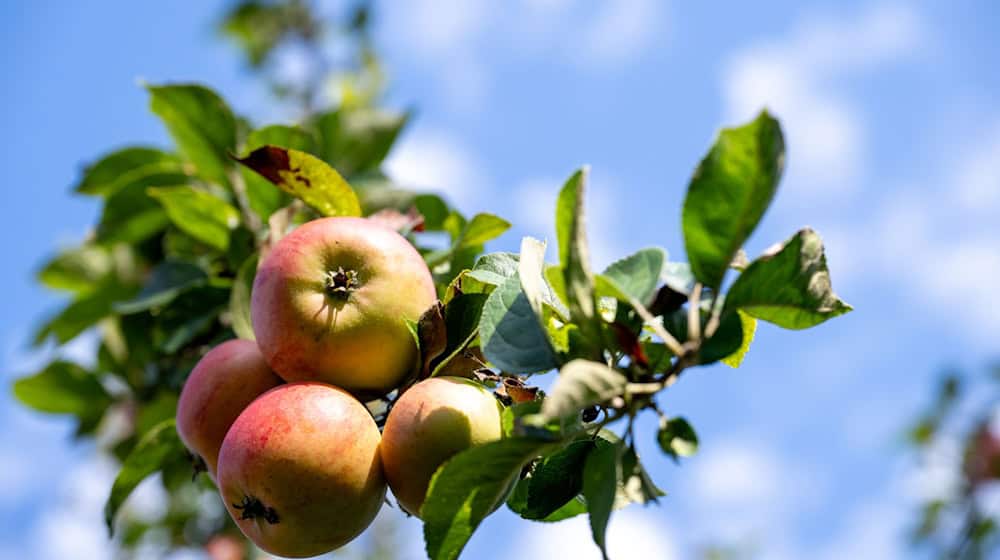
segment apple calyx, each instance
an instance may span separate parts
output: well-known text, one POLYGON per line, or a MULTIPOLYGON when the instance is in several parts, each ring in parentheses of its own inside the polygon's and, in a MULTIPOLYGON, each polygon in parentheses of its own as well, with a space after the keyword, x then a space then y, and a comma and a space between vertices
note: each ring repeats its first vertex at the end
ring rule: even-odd
POLYGON ((248 519, 263 518, 268 524, 275 524, 279 523, 279 518, 276 511, 273 508, 265 506, 258 498, 250 495, 246 495, 240 504, 232 504, 234 508, 241 510, 241 514, 240 519, 244 520, 248 519))
POLYGON ((204 472, 208 472, 208 467, 206 462, 201 455, 188 451, 187 456, 191 464, 192 470, 192 481, 196 480, 198 475, 204 472))
POLYGON ((359 287, 358 276, 357 271, 350 269, 345 271, 341 266, 335 271, 326 271, 325 287, 326 291, 330 296, 342 299, 346 299, 353 291, 359 287))

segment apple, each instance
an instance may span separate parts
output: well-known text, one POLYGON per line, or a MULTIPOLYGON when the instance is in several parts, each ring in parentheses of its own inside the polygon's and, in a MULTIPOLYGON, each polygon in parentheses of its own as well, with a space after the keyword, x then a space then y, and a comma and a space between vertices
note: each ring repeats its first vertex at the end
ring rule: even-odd
POLYGON ((437 300, 434 281, 421 255, 404 237, 376 222, 361 218, 334 217, 315 220, 304 224, 279 241, 261 264, 254 282, 251 301, 252 324, 261 351, 272 368, 287 381, 320 381, 337 386, 363 397, 381 396, 399 386, 417 363, 417 348, 404 319, 415 321, 437 300))
POLYGON ((247 546, 245 540, 236 536, 229 534, 219 534, 212 537, 204 546, 204 550, 209 560, 244 560, 247 556, 247 546))
POLYGON ((351 395, 340 388, 317 382, 298 382, 280 386, 262 395, 241 413, 224 439, 219 458, 218 474, 219 488, 227 510, 244 535, 270 554, 288 557, 306 557, 321 554, 337 548, 354 539, 373 521, 385 498, 386 485, 379 453, 380 434, 377 425, 365 407, 351 395))
POLYGON ((407 390, 395 403, 389 413, 383 432, 381 451, 384 469, 390 487, 401 507, 411 514, 419 516, 429 483, 436 470, 446 461, 457 453, 473 446, 500 439, 502 435, 502 406, 488 389, 475 381, 460 377, 435 377, 419 382, 407 390))
POLYGON ((215 478, 219 451, 227 431, 242 411, 257 397, 282 383, 264 360, 256 344, 252 341, 235 339, 224 342, 208 351, 196 365, 185 382, 177 404, 176 425, 179 436, 188 448, 203 459, 210 475, 215 478))

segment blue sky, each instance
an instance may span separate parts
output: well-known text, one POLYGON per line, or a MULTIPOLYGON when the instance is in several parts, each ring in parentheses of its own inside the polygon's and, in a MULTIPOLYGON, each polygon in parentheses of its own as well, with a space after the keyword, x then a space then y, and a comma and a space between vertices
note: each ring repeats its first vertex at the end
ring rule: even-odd
MULTIPOLYGON (((631 507, 611 522, 611 552, 656 551, 661 558, 688 558, 707 543, 734 543, 758 550, 761 558, 910 558, 900 534, 917 499, 949 490, 946 468, 915 469, 901 451, 898 433, 928 397, 939 367, 950 362, 976 368, 1000 351, 1000 221, 1000 47, 993 38, 1000 11, 993 1, 704 3, 627 0, 597 4, 564 0, 519 0, 502 10, 485 0, 449 4, 422 0, 385 3, 376 31, 392 80, 389 103, 419 110, 388 170, 402 182, 443 191, 469 213, 492 209, 516 224, 492 249, 515 249, 522 234, 550 238, 554 196, 560 182, 582 163, 593 165, 589 230, 599 266, 644 246, 661 245, 683 260, 678 213, 688 177, 719 126, 739 122, 766 105, 783 120, 788 140, 788 170, 774 204, 747 248, 752 256, 808 224, 826 238, 834 287, 857 311, 806 333, 762 327, 743 367, 693 370, 664 399, 665 407, 692 420, 703 441, 699 455, 678 467, 658 456, 646 425, 647 458, 657 480, 670 494, 658 508, 631 507)), ((96 205, 67 194, 83 163, 126 143, 168 144, 136 81, 202 81, 223 93, 235 108, 261 122, 282 117, 210 27, 225 3, 188 0, 167 5, 112 0, 98 4, 45 1, 2 3, 0 116, 9 146, 2 154, 3 234, 8 243, 0 321, 0 376, 5 383, 39 363, 25 343, 42 315, 59 307, 59 298, 32 284, 32 272, 46 255, 80 238, 95 221, 96 205)), ((107 557, 99 513, 114 467, 93 459, 87 446, 71 443, 69 423, 19 409, 4 392, 0 402, 0 558, 107 557)), ((488 520, 469 545, 469 558, 507 558, 500 535, 515 528, 529 544, 527 558, 592 553, 584 519, 543 528, 500 513, 488 520)), ((149 484, 131 506, 140 515, 156 516, 157 488, 149 484)), ((91 344, 85 338, 66 352, 84 357, 91 344)), ((939 449, 943 468, 957 452, 939 449)), ((415 522, 406 521, 403 534, 417 534, 415 522)))

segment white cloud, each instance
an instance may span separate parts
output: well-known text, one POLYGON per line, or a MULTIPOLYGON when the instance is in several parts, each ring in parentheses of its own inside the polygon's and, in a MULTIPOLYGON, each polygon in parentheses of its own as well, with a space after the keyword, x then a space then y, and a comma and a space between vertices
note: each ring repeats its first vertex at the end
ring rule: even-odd
POLYGON ((921 38, 921 27, 915 12, 904 4, 883 4, 869 8, 851 20, 817 19, 801 21, 786 38, 752 45, 734 54, 724 66, 722 82, 726 122, 744 122, 765 106, 782 119, 789 147, 788 169, 785 181, 791 192, 841 194, 854 188, 865 163, 863 156, 867 139, 863 117, 850 100, 836 92, 837 80, 844 76, 871 69, 904 56, 917 46, 921 38))
MULTIPOLYGON (((645 557, 660 560, 673 560, 679 557, 675 547, 672 532, 662 519, 657 517, 654 509, 644 510, 634 506, 612 514, 607 533, 608 556, 615 559, 623 559, 645 557)), ((519 556, 525 560, 549 560, 553 558, 566 558, 576 560, 599 559, 601 555, 592 538, 587 516, 579 516, 556 524, 532 524, 524 526, 523 545, 519 547, 519 556)))
POLYGON ((590 20, 579 35, 581 39, 571 50, 576 62, 586 66, 603 66, 625 62, 644 51, 656 37, 658 26, 663 18, 663 8, 665 3, 658 0, 618 0, 598 4, 599 8, 590 15, 590 20))
POLYGON ((483 63, 475 58, 466 56, 457 56, 452 58, 440 68, 440 83, 444 93, 449 99, 451 108, 456 111, 467 114, 472 114, 481 109, 486 102, 491 83, 492 76, 483 63))
POLYGON ((460 2, 451 2, 445 5, 434 0, 416 0, 394 4, 391 9, 385 11, 385 18, 388 34, 404 43, 419 56, 430 57, 450 57, 459 49, 468 47, 487 24, 490 13, 490 3, 485 0, 464 0, 460 2))
POLYGON ((964 158, 959 162, 955 170, 957 195, 963 209, 972 212, 994 216, 1000 208, 1000 122, 996 124, 978 144, 972 147, 964 158))
POLYGON ((15 451, 11 449, 1 449, 0 454, 0 503, 12 506, 20 502, 29 495, 36 487, 34 480, 37 471, 25 460, 23 450, 15 451))
POLYGON ((711 447, 692 469, 694 473, 694 491, 698 497, 707 507, 718 508, 743 508, 773 500, 781 491, 784 477, 783 466, 777 457, 750 444, 732 441, 711 447))
POLYGON ((678 484, 690 489, 683 498, 690 513, 691 526, 699 529, 692 536, 705 542, 724 543, 759 542, 772 558, 790 546, 789 527, 795 515, 823 501, 829 485, 826 471, 814 465, 803 465, 770 449, 747 436, 717 443, 702 449, 684 470, 683 476, 691 478, 678 484))
POLYGON ((883 560, 901 559, 906 557, 902 530, 905 525, 910 510, 897 504, 888 504, 881 502, 872 502, 861 505, 849 514, 844 521, 841 528, 826 545, 820 547, 807 556, 827 560, 841 560, 845 558, 877 558, 883 560))
POLYGON ((861 224, 836 229, 827 235, 830 260, 837 272, 835 282, 845 281, 852 285, 884 277, 894 282, 904 298, 917 302, 952 329, 960 328, 969 341, 996 344, 993 334, 1000 330, 1000 295, 987 280, 1000 275, 1000 226, 991 218, 1000 212, 1000 124, 995 124, 983 134, 969 134, 971 140, 958 146, 940 178, 933 181, 943 187, 931 188, 921 185, 892 187, 890 196, 870 203, 871 211, 861 224))
POLYGON ((900 495, 909 500, 920 502, 950 498, 956 496, 961 487, 960 467, 962 460, 961 442, 953 438, 938 437, 929 448, 920 453, 916 459, 916 464, 900 477, 897 490, 900 495))
POLYGON ((161 475, 158 473, 142 481, 134 490, 127 500, 125 509, 130 517, 146 523, 154 523, 162 519, 167 507, 169 497, 162 484, 161 475))
POLYGON ((484 167, 472 153, 457 139, 446 133, 434 131, 420 130, 405 135, 387 160, 386 169, 389 175, 402 185, 440 193, 465 212, 470 214, 473 209, 490 206, 484 198, 490 187, 484 172, 484 167))
POLYGON ((396 5, 385 13, 380 31, 391 51, 412 66, 420 67, 430 83, 435 84, 451 111, 473 115, 487 103, 493 76, 486 61, 499 48, 509 55, 536 60, 542 55, 546 59, 571 64, 586 70, 604 71, 610 67, 619 67, 647 51, 664 26, 665 3, 660 0, 619 0, 597 4, 567 0, 523 0, 502 10, 484 0, 465 0, 444 5, 432 0, 417 0, 396 5))
POLYGON ((110 558, 114 548, 107 535, 102 516, 103 506, 115 475, 114 464, 108 459, 94 456, 89 459, 75 465, 62 482, 57 503, 41 514, 34 529, 32 541, 37 549, 32 557, 42 560, 72 558, 110 558))

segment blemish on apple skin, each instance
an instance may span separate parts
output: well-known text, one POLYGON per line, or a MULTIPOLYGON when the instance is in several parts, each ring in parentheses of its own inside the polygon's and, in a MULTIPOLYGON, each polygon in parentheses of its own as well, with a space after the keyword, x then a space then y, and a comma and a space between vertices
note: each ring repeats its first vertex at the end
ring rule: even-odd
POLYGON ((268 523, 273 525, 279 523, 279 517, 274 508, 266 506, 257 498, 251 495, 245 495, 240 504, 232 504, 233 507, 241 511, 240 520, 252 520, 258 518, 262 518, 268 523))

